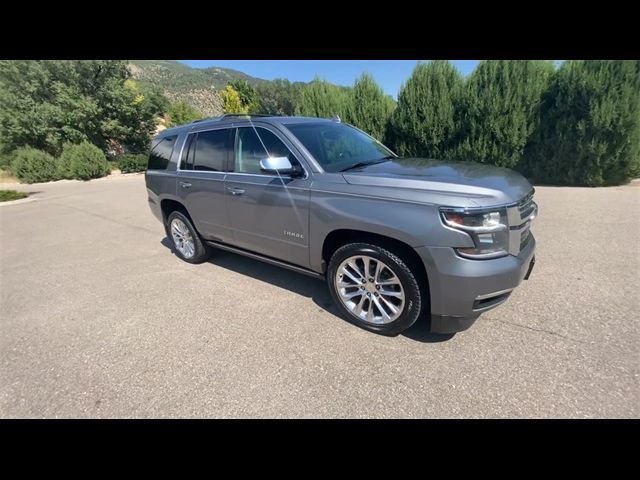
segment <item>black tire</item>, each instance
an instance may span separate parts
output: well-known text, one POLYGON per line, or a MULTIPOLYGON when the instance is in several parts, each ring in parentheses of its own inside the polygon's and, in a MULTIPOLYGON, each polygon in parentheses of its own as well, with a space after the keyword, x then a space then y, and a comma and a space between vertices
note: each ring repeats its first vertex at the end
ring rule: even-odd
POLYGON ((183 213, 179 211, 172 211, 168 217, 165 227, 167 235, 171 242, 175 254, 184 261, 193 264, 197 264, 202 263, 208 259, 210 255, 210 248, 202 239, 188 217, 183 213), (174 219, 180 220, 188 229, 194 244, 194 252, 192 256, 188 257, 183 254, 177 246, 173 237, 171 230, 171 226, 174 219))
POLYGON ((344 318, 350 322, 366 330, 385 335, 394 336, 409 328, 418 320, 428 300, 425 301, 425 291, 420 286, 416 275, 402 258, 390 251, 375 244, 363 243, 358 242, 345 245, 341 247, 332 255, 327 272, 327 282, 333 301, 344 318), (401 314, 394 320, 388 323, 380 324, 375 324, 362 320, 345 307, 340 298, 335 282, 337 271, 343 261, 352 256, 364 255, 381 261, 389 267, 400 281, 405 296, 403 310, 401 314))

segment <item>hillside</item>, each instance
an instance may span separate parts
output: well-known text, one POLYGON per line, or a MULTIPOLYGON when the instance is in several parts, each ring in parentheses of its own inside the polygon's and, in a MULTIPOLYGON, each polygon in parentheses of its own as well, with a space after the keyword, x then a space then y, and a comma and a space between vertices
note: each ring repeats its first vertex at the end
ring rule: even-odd
POLYGON ((192 68, 179 62, 171 60, 132 60, 129 65, 134 78, 140 82, 159 87, 171 101, 183 100, 190 104, 206 116, 213 116, 222 114, 222 103, 217 91, 225 87, 228 82, 242 79, 255 86, 268 81, 253 77, 241 72, 231 69, 212 67, 201 69, 192 68))

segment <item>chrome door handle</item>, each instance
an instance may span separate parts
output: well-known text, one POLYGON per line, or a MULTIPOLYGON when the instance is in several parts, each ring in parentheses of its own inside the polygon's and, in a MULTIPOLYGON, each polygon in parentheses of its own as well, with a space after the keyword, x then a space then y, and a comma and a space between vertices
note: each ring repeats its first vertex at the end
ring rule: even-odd
POLYGON ((191 183, 185 182, 179 182, 179 185, 184 188, 189 188, 193 185, 191 183))
POLYGON ((246 190, 234 187, 232 188, 227 188, 228 191, 233 195, 241 195, 245 193, 245 191, 246 190))

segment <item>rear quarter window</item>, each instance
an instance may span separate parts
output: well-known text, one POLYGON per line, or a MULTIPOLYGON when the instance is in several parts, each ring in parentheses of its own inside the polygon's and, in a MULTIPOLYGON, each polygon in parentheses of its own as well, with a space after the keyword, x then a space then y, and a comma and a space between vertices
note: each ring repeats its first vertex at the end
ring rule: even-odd
POLYGON ((148 170, 166 170, 169 164, 174 147, 178 136, 170 136, 154 139, 152 145, 148 162, 148 170))

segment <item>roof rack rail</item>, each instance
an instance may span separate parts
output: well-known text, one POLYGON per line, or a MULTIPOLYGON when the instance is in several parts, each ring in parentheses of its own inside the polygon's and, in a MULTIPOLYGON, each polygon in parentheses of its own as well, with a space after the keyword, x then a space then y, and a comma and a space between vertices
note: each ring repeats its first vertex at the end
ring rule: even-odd
POLYGON ((227 113, 218 118, 222 119, 232 117, 267 117, 276 116, 278 115, 264 114, 252 114, 232 113, 227 113))
POLYGON ((268 117, 277 116, 279 115, 263 114, 252 114, 232 113, 228 113, 220 116, 214 117, 209 117, 195 120, 190 123, 197 123, 207 121, 221 121, 228 118, 241 117, 268 117))

